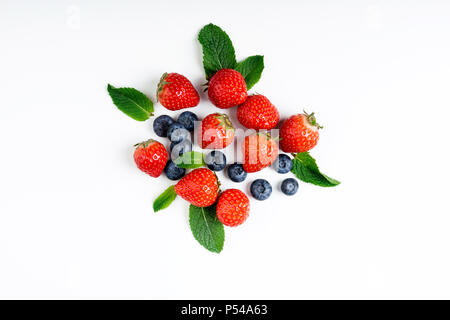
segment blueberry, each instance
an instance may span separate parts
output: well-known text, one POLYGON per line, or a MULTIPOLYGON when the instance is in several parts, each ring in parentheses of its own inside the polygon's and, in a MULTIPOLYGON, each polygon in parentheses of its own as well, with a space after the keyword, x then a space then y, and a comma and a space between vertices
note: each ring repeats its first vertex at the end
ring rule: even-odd
POLYGON ((164 169, 164 171, 167 177, 171 180, 178 180, 182 178, 185 175, 186 169, 182 168, 180 168, 177 166, 175 164, 172 160, 168 160, 164 169))
POLYGON ((258 179, 254 181, 253 181, 250 187, 251 194, 252 194, 255 199, 260 200, 266 200, 271 195, 272 191, 272 187, 268 181, 263 179, 258 179))
POLYGON ((241 164, 235 163, 227 167, 227 172, 230 179, 235 182, 241 182, 245 180, 247 176, 247 174, 243 168, 243 165, 241 164))
POLYGON ((214 150, 207 154, 204 159, 207 166, 210 170, 216 171, 220 171, 224 169, 226 165, 226 159, 225 154, 219 151, 214 150))
POLYGON ((188 140, 184 140, 182 141, 177 143, 175 142, 171 142, 170 146, 171 156, 172 154, 172 159, 175 159, 180 156, 186 152, 188 152, 192 151, 192 143, 188 140))
POLYGON ((189 111, 185 111, 178 116, 177 122, 181 123, 188 131, 192 132, 194 131, 194 127, 195 121, 198 121, 198 117, 193 113, 189 111))
POLYGON ((190 134, 188 130, 181 124, 177 122, 174 122, 174 123, 170 125, 167 131, 167 135, 169 139, 173 142, 180 142, 185 139, 190 138, 190 134))
POLYGON ((288 178, 282 181, 281 188, 282 192, 287 195, 294 195, 298 190, 298 182, 293 178, 288 178))
POLYGON ((284 154, 279 154, 275 162, 274 161, 274 166, 275 170, 279 173, 284 174, 291 171, 293 164, 293 163, 291 159, 288 155, 284 154))
POLYGON ((173 124, 175 121, 169 116, 165 115, 161 115, 154 120, 153 125, 153 129, 156 134, 161 137, 167 137, 167 133, 169 126, 173 124))

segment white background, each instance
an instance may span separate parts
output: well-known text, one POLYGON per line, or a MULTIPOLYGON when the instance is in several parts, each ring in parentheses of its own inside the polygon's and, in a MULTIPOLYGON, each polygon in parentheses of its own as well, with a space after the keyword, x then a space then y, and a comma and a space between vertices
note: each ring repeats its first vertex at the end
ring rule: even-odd
MULTIPOLYGON (((0 8, 0 142, 0 298, 308 298, 450 298, 449 136, 450 96, 450 3, 446 1, 200 1, 1 1, 0 8), (264 54, 266 66, 260 81, 251 91, 265 94, 279 109, 283 119, 306 108, 315 111, 323 128, 318 146, 312 152, 323 172, 343 182, 337 188, 322 188, 301 183, 298 195, 288 198, 276 188, 284 177, 269 169, 250 176, 241 186, 221 176, 225 187, 247 188, 250 182, 260 176, 267 178, 275 189, 269 201, 251 201, 250 219, 237 229, 227 228, 225 248, 219 255, 207 251, 194 240, 189 229, 187 203, 178 198, 169 209, 155 215, 150 206, 157 195, 171 183, 164 177, 153 179, 137 170, 132 159, 133 144, 154 136, 150 121, 139 123, 127 117, 115 108, 106 92, 106 84, 135 87, 155 99, 156 84, 164 71, 185 74, 198 88, 205 81, 201 62, 201 49, 195 37, 202 26, 212 21, 230 34, 239 60, 254 54, 264 54)), ((201 104, 194 111, 202 116, 216 111, 203 94, 201 104)), ((156 114, 177 115, 156 104, 156 114)))

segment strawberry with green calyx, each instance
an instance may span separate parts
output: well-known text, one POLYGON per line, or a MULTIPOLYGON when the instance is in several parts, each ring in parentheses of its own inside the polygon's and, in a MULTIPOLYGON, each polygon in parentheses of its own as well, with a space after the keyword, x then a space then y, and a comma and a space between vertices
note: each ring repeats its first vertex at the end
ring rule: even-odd
POLYGON ((214 172, 206 168, 197 168, 189 173, 184 177, 175 185, 168 188, 154 201, 153 206, 154 211, 156 212, 168 207, 178 195, 196 207, 208 207, 215 203, 219 192, 219 183, 217 177, 214 172))
POLYGON ((202 149, 222 149, 226 147, 231 144, 234 138, 234 132, 235 130, 228 116, 224 114, 215 113, 207 116, 202 120, 201 127, 201 132, 198 137, 198 142, 202 149))
POLYGON ((161 78, 157 90, 157 97, 159 102, 166 108, 171 111, 198 106, 200 99, 198 93, 192 84, 187 78, 180 74, 176 73, 164 73, 161 78))
POLYGON ((251 129, 264 129, 269 130, 275 127, 279 120, 279 113, 275 106, 270 102, 268 98, 259 94, 249 96, 245 102, 238 107, 237 112, 237 117, 240 123, 244 126, 251 129))
POLYGON ((244 142, 242 145, 242 150, 244 157, 243 167, 246 172, 256 172, 261 170, 266 167, 271 165, 276 159, 278 154, 278 147, 275 140, 271 138, 269 134, 260 133, 256 133, 249 136, 245 137, 244 142))
POLYGON ((165 166, 168 159, 168 155, 166 150, 164 146, 159 142, 152 139, 148 140, 135 145, 134 158, 136 164, 139 169, 144 172, 153 177, 159 177, 163 171, 165 166))
POLYGON ((301 114, 294 115, 284 121, 280 130, 280 149, 287 153, 302 153, 311 150, 317 144, 319 137, 319 131, 322 127, 317 122, 314 113, 309 114, 305 112, 301 114))

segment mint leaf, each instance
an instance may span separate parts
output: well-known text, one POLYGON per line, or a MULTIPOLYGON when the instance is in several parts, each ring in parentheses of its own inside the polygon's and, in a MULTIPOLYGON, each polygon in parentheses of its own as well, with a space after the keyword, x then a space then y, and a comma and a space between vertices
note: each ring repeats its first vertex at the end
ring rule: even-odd
POLYGON ((201 29, 198 36, 198 40, 202 46, 203 54, 203 64, 206 76, 208 80, 219 70, 225 68, 234 69, 236 65, 235 51, 231 41, 227 34, 219 27, 213 24, 208 24, 201 29))
POLYGON ((216 207, 215 205, 203 208, 190 205, 189 212, 189 222, 194 238, 204 247, 209 251, 218 253, 222 251, 225 238, 224 226, 218 219, 216 215, 216 207))
POLYGON ((174 162, 178 167, 188 169, 192 169, 201 167, 205 166, 205 163, 203 159, 203 154, 200 152, 190 151, 192 152, 187 152, 178 157, 174 162))
POLYGON ((340 182, 332 178, 331 178, 320 172, 315 160, 307 151, 302 153, 297 153, 293 160, 293 167, 291 171, 301 180, 316 185, 324 187, 332 187, 340 184, 340 182))
POLYGON ((148 119, 152 115, 154 110, 152 101, 146 96, 141 92, 133 88, 116 88, 112 85, 108 84, 107 90, 113 102, 117 107, 120 110, 132 118, 139 121, 144 121, 148 119))
POLYGON ((166 208, 174 201, 177 195, 175 192, 174 186, 171 186, 165 190, 153 203, 153 208, 154 212, 156 212, 166 208))
POLYGON ((256 84, 259 80, 261 76, 262 72, 264 68, 264 57, 260 55, 256 55, 247 58, 239 63, 237 65, 235 69, 241 73, 245 80, 246 84, 248 90, 256 84))

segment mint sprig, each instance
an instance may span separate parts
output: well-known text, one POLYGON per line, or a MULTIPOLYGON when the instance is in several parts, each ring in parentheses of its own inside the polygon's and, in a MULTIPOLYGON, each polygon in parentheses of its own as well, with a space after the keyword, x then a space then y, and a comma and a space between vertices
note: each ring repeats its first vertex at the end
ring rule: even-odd
POLYGON ((117 108, 130 117, 138 121, 144 121, 153 115, 154 108, 153 107, 153 103, 146 95, 139 91, 133 88, 129 88, 125 87, 121 88, 117 88, 109 84, 108 83, 107 89, 110 96, 113 102, 117 107, 117 108))
POLYGON ((301 180, 308 183, 323 187, 331 187, 336 186, 340 184, 340 182, 320 172, 315 160, 307 151, 302 153, 298 153, 294 156, 293 163, 293 167, 291 171, 301 180))
POLYGON ((178 157, 174 162, 178 167, 188 169, 193 169, 205 166, 205 161, 204 163, 203 155, 201 152, 191 151, 192 152, 187 152, 178 157))
POLYGON ((239 63, 236 62, 235 50, 229 36, 219 27, 213 24, 208 24, 202 28, 199 34, 198 39, 202 46, 203 54, 203 64, 207 81, 218 71, 222 69, 234 69, 240 72, 243 76, 248 90, 258 82, 264 68, 263 56, 257 55, 249 57, 239 63))
POLYGON ((193 205, 190 205, 189 212, 189 222, 193 236, 203 247, 212 252, 219 253, 222 251, 225 239, 225 233, 223 224, 218 219, 216 215, 216 205, 208 207, 197 207, 193 205))
POLYGON ((241 73, 245 80, 246 84, 247 90, 250 90, 259 80, 261 76, 262 72, 264 68, 264 57, 260 55, 256 55, 247 58, 239 63, 237 65, 235 69, 241 73))
POLYGON ((175 191, 173 184, 172 186, 168 187, 153 203, 153 208, 154 212, 157 212, 168 207, 175 199, 177 195, 175 191))
POLYGON ((221 28, 213 24, 208 24, 202 28, 198 36, 198 40, 202 46, 203 52, 203 62, 206 78, 209 80, 218 70, 227 68, 231 69, 235 68, 236 64, 235 50, 229 37, 221 28))

